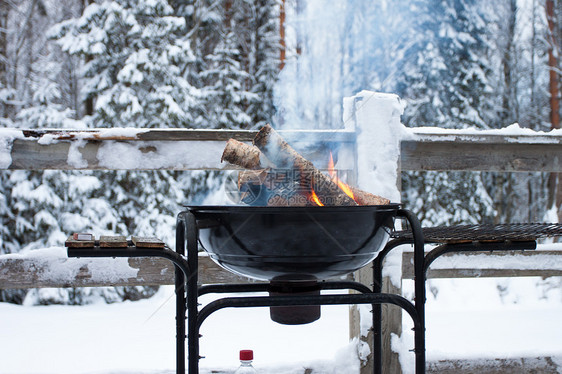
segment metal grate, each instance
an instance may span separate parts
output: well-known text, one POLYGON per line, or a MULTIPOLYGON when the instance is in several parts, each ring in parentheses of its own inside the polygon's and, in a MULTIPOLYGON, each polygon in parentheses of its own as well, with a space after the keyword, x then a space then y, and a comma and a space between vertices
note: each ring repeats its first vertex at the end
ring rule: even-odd
MULTIPOLYGON (((464 225, 437 227, 427 227, 422 229, 424 237, 426 243, 450 243, 480 241, 514 241, 535 240, 540 238, 555 237, 562 236, 562 224, 552 223, 515 223, 513 224, 500 224, 464 225)), ((392 237, 402 239, 413 239, 411 230, 393 232, 392 237)))

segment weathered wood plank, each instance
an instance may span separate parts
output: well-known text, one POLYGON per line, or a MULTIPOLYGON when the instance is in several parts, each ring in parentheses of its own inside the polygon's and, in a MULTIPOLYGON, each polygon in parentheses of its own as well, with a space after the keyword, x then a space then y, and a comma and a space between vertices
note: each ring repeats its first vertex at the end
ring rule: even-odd
POLYGON ((234 168, 219 161, 224 147, 224 142, 214 141, 125 141, 107 140, 101 141, 95 140, 86 142, 82 145, 68 141, 63 141, 50 144, 40 144, 34 141, 16 139, 12 147, 10 169, 41 170, 164 170, 197 170, 204 169, 213 170, 230 169, 234 168))
MULTIPOLYGON (((174 128, 158 129, 139 129, 100 128, 79 130, 65 129, 31 129, 27 130, 13 129, 5 129, 9 131, 20 131, 25 138, 38 140, 47 137, 51 140, 78 140, 82 139, 89 140, 152 141, 225 141, 232 138, 241 141, 252 141, 258 131, 254 130, 205 129, 174 128)), ((279 130, 280 134, 285 138, 298 142, 313 140, 319 142, 355 142, 355 132, 347 130, 279 130)))
POLYGON ((412 139, 404 139, 401 144, 401 169, 407 171, 487 171, 510 172, 530 172, 534 171, 551 172, 562 172, 562 136, 549 134, 537 133, 529 135, 507 135, 491 134, 484 132, 480 134, 465 134, 451 130, 451 133, 415 133, 412 139))
MULTIPOLYGON (((39 257, 19 258, 0 256, 0 289, 18 289, 37 288, 123 286, 141 286, 174 285, 174 265, 165 259, 149 258, 111 259, 87 259, 67 258, 63 257, 43 259, 39 257), (119 260, 127 261, 129 268, 124 270, 123 265, 119 260), (103 264, 102 270, 95 264, 103 264), (128 276, 133 272, 135 276, 128 276)), ((221 283, 243 283, 252 282, 247 278, 238 276, 219 267, 208 256, 200 256, 198 277, 200 284, 221 283)))
POLYGON ((526 374, 531 373, 552 374, 556 374, 560 373, 560 366, 556 364, 552 357, 537 357, 535 358, 518 358, 496 359, 474 359, 470 360, 466 359, 431 361, 427 363, 427 373, 452 374, 479 374, 483 373, 490 374, 526 374))
MULTIPOLYGON (((166 260, 146 258, 128 258, 128 266, 136 272, 134 277, 119 274, 123 264, 111 263, 111 259, 76 259, 63 257, 44 259, 37 257, 0 256, 0 289, 21 288, 64 287, 128 286, 145 285, 174 285, 173 265, 166 260), (99 264, 103 261, 103 272, 94 265, 99 264), (106 273, 112 273, 111 280, 107 279, 106 273)), ((445 254, 443 258, 466 264, 459 267, 443 267, 439 265, 439 259, 434 262, 435 268, 428 271, 428 278, 464 278, 481 277, 562 276, 562 251, 550 250, 495 252, 493 254, 477 252, 463 254, 445 254), (501 265, 502 256, 508 262, 516 257, 530 260, 533 264, 523 269, 513 265, 501 265), (497 269, 487 264, 486 268, 470 264, 471 259, 481 263, 497 264, 497 269)), ((206 256, 200 256, 199 279, 202 284, 239 282, 250 282, 247 278, 238 276, 221 268, 206 256)), ((412 252, 403 252, 403 279, 413 279, 412 252)), ((357 279, 368 284, 373 283, 368 279, 357 279)), ((367 269, 362 275, 367 275, 371 272, 367 269)))
MULTIPOLYGON (((158 129, 144 130, 133 133, 120 133, 119 129, 63 130, 22 130, 6 129, 6 136, 14 138, 14 131, 22 133, 12 141, 10 169, 42 170, 47 169, 73 170, 78 169, 119 169, 142 170, 163 169, 186 170, 208 169, 212 170, 229 169, 228 165, 219 163, 225 140, 233 138, 243 141, 251 141, 257 131, 250 130, 236 130, 158 129), (148 162, 111 162, 103 155, 125 153, 145 158, 148 162), (80 153, 82 162, 77 164, 69 155, 70 150, 80 153)), ((518 172, 540 171, 549 172, 562 172, 562 136, 540 134, 511 136, 483 134, 450 133, 415 133, 411 139, 404 139, 401 144, 401 170, 495 171, 518 172)), ((355 141, 356 132, 344 130, 303 130, 299 131, 281 131, 282 135, 309 157, 314 159, 316 151, 324 152, 327 142, 334 148, 339 143, 350 149, 355 141)))
MULTIPOLYGON (((427 274, 427 278, 463 278, 486 277, 516 277, 539 276, 545 277, 562 276, 562 251, 556 250, 538 250, 528 251, 509 251, 479 252, 452 253, 446 254, 436 260, 429 269, 427 274), (441 264, 445 261, 445 265, 441 264)), ((413 279, 414 272, 413 265, 413 251, 403 251, 403 279, 413 279)))
POLYGON ((549 172, 562 172, 562 146, 557 144, 486 144, 442 142, 433 142, 423 143, 406 141, 401 144, 401 166, 404 171, 484 171, 511 172, 532 172, 536 171, 549 172))
MULTIPOLYGON (((382 324, 382 346, 383 352, 382 359, 383 373, 401 374, 402 373, 398 354, 391 349, 391 334, 396 334, 401 335, 402 331, 402 312, 400 308, 393 305, 386 304, 382 304, 381 308, 382 324)), ((354 305, 350 309, 350 338, 358 337, 365 343, 369 344, 372 352, 373 331, 369 330, 366 336, 362 336, 360 329, 362 325, 361 318, 369 318, 365 314, 361 315, 359 307, 354 305)), ((366 266, 353 274, 355 281, 371 286, 373 285, 373 272, 371 266, 366 266)), ((391 281, 388 277, 383 277, 382 293, 401 294, 401 289, 393 285, 391 281)), ((373 373, 373 361, 370 355, 364 365, 360 369, 360 374, 368 374, 373 373)))
MULTIPOLYGON (((53 169, 58 170, 214 170, 234 169, 234 167, 220 161, 226 140, 232 137, 240 140, 251 141, 256 131, 171 129, 138 131, 129 133, 119 129, 102 129, 82 131, 64 130, 30 130, 0 129, 0 138, 7 137, 6 144, 10 144, 11 163, 3 167, 10 169, 43 170, 53 169)), ((355 132, 339 130, 329 130, 307 131, 303 130, 282 132, 305 156, 313 161, 320 159, 328 160, 328 149, 337 149, 340 154, 350 154, 355 138, 355 132)), ((344 169, 354 168, 349 164, 339 166, 344 169)), ((345 156, 341 159, 350 159, 345 156)))

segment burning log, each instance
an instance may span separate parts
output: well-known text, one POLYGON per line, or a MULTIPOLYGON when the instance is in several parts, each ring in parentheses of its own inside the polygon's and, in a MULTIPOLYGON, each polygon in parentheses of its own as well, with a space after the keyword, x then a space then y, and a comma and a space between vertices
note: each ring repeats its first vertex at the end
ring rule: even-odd
POLYGON ((359 189, 358 188, 349 186, 351 190, 353 195, 353 199, 357 202, 358 205, 386 205, 390 203, 390 200, 370 193, 359 189))
POLYGON ((242 202, 253 205, 281 206, 309 206, 316 205, 301 192, 303 192, 297 182, 290 178, 290 172, 274 169, 262 169, 260 170, 247 170, 239 172, 238 177, 238 189, 241 195, 240 197, 242 202))
POLYGON ((309 187, 310 191, 314 191, 321 205, 353 206, 358 204, 352 198, 347 195, 333 182, 310 162, 303 157, 297 152, 270 126, 266 124, 258 133, 254 139, 254 144, 272 163, 278 167, 297 170, 299 176, 301 185, 309 187))
POLYGON ((334 205, 350 206, 359 205, 384 205, 390 203, 389 200, 344 184, 336 177, 332 158, 330 162, 330 176, 324 174, 292 148, 283 138, 267 124, 256 135, 253 146, 231 139, 227 143, 221 159, 222 160, 249 170, 240 171, 238 175, 237 186, 240 196, 240 201, 252 205, 283 206, 301 206, 334 205))

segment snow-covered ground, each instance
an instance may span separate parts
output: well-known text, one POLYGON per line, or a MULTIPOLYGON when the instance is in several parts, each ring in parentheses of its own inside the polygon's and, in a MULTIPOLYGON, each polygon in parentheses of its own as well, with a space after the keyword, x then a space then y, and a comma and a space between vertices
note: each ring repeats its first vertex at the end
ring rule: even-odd
MULTIPOLYGON (((164 374, 175 372, 175 312, 173 287, 163 287, 156 296, 148 300, 107 305, 102 303, 84 306, 18 306, 0 303, 0 373, 31 373, 164 374)), ((552 356, 562 364, 562 292, 559 279, 519 278, 515 279, 477 279, 431 280, 428 286, 427 321, 427 360, 469 358, 498 358, 552 356)), ((305 326, 284 326, 271 322, 266 308, 220 310, 203 323, 201 345, 201 372, 206 374, 218 370, 228 371, 237 368, 237 350, 246 348, 255 350, 255 366, 264 373, 302 374, 305 368, 312 368, 314 373, 358 373, 354 342, 349 343, 347 322, 348 306, 324 306, 320 321, 305 326)), ((405 352, 413 347, 413 339, 408 329, 409 321, 405 316, 405 335, 396 345, 405 352)), ((411 284, 405 280, 404 289, 407 296, 410 292, 411 284)), ((405 353, 406 361, 413 361, 412 353, 405 353)))

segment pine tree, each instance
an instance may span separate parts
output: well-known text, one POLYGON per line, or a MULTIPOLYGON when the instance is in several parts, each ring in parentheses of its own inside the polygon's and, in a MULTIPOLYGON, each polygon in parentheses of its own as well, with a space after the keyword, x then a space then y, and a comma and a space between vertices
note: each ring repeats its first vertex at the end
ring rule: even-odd
MULTIPOLYGON (((435 126, 449 128, 461 128, 468 127, 487 128, 492 120, 489 97, 492 92, 490 78, 490 68, 485 57, 489 47, 485 18, 477 0, 422 0, 414 2, 412 9, 414 26, 411 37, 414 42, 404 45, 402 52, 404 57, 396 70, 403 73, 396 77, 394 91, 407 101, 407 106, 402 121, 408 126, 435 126)), ((490 199, 482 185, 479 173, 441 173, 403 173, 404 201, 411 206, 426 224, 469 222, 490 222, 493 217, 490 199), (439 196, 433 193, 440 190, 439 196)))
POLYGON ((248 102, 256 101, 257 97, 245 89, 245 83, 249 78, 249 74, 241 68, 241 55, 235 44, 235 38, 232 30, 228 30, 224 37, 215 48, 212 54, 207 57, 207 69, 199 75, 206 84, 202 91, 206 104, 208 121, 216 128, 248 128, 251 123, 251 118, 245 111, 248 102))
POLYGON ((258 128, 270 122, 275 114, 274 95, 274 87, 277 82, 280 66, 280 41, 278 19, 279 19, 280 5, 278 0, 253 0, 251 6, 250 13, 253 17, 249 20, 249 34, 243 45, 247 46, 245 54, 248 58, 248 72, 250 76, 248 89, 254 96, 246 104, 246 112, 251 118, 251 128, 258 128))
MULTIPOLYGON (((184 32, 184 19, 171 15, 171 8, 164 2, 127 2, 123 1, 89 5, 81 17, 68 20, 54 27, 50 34, 58 37, 62 49, 70 54, 64 61, 74 64, 81 57, 86 64, 85 94, 90 97, 96 97, 99 108, 87 124, 98 126, 184 126, 190 120, 189 110, 196 99, 195 92, 183 76, 191 60, 190 45, 180 38, 184 32)), ((12 173, 3 185, 6 189, 3 197, 10 209, 5 226, 10 238, 2 243, 4 251, 22 247, 29 249, 62 244, 70 232, 93 232, 98 235, 117 234, 157 235, 168 242, 172 240, 175 215, 179 210, 179 204, 185 200, 186 183, 179 189, 177 181, 180 173, 158 172, 153 173, 129 172, 30 172, 19 171, 12 173)), ((68 107, 74 102, 74 108, 80 109, 75 91, 70 93, 76 99, 68 101, 67 90, 62 90, 58 80, 63 77, 61 65, 53 63, 60 54, 55 46, 45 41, 44 53, 40 56, 28 81, 28 88, 33 94, 18 115, 16 124, 23 127, 85 127, 87 123, 73 120, 78 115, 68 107)), ((101 297, 110 302, 122 299, 134 299, 154 294, 155 288, 123 287, 91 290, 87 289, 33 290, 27 296, 31 303, 39 304, 58 303, 82 304, 101 297)), ((24 293, 0 298, 16 302, 22 302, 24 293)))
POLYGON ((53 28, 50 35, 57 40, 62 49, 70 54, 82 57, 86 60, 84 96, 95 97, 96 105, 92 123, 98 127, 172 127, 185 126, 192 121, 191 110, 197 103, 197 90, 184 78, 184 73, 194 58, 189 42, 181 37, 186 31, 184 18, 173 16, 173 9, 164 1, 129 1, 122 0, 90 4, 81 17, 63 22, 53 28))
POLYGON ((403 75, 397 79, 395 89, 400 95, 408 100, 405 116, 407 124, 411 126, 437 126, 451 128, 463 128, 469 126, 486 129, 490 126, 485 116, 489 111, 487 107, 492 90, 489 82, 490 70, 486 57, 489 46, 487 35, 486 20, 481 12, 479 0, 417 0, 414 4, 412 19, 414 23, 412 42, 403 49, 404 57, 398 69, 403 75))

